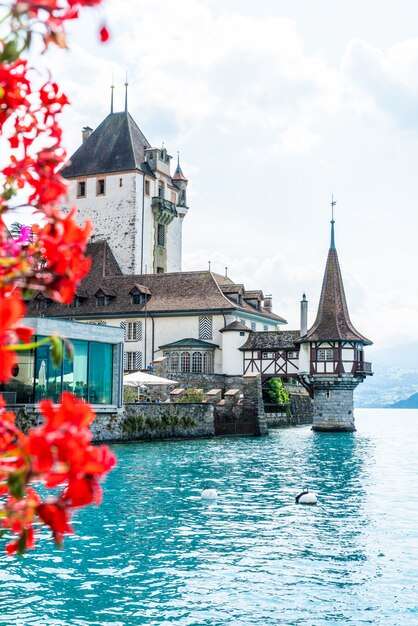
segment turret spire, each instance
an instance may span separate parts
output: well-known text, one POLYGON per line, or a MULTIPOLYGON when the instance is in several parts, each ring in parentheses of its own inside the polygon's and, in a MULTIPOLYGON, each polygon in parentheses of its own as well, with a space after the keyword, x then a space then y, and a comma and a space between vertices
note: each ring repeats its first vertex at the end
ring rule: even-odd
POLYGON ((126 70, 125 92, 125 112, 129 111, 128 110, 128 85, 129 87, 128 78, 128 74, 126 70))
POLYGON ((331 228, 331 242, 330 247, 331 249, 335 249, 335 239, 334 226, 335 222, 334 217, 334 207, 337 203, 337 201, 334 201, 333 194, 332 196, 331 207, 332 211, 331 228))

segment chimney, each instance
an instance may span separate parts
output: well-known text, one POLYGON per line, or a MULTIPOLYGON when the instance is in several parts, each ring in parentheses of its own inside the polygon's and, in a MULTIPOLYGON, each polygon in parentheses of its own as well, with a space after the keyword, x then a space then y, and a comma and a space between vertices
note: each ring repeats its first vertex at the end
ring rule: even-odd
POLYGON ((84 126, 82 130, 82 142, 84 143, 87 138, 92 134, 93 130, 93 129, 88 126, 84 126))
POLYGON ((304 292, 303 295, 301 302, 301 311, 300 316, 301 314, 300 323, 300 336, 302 337, 306 335, 307 334, 308 314, 308 302, 306 298, 306 294, 304 292))
POLYGON ((263 305, 264 309, 266 309, 270 314, 272 311, 272 295, 266 295, 264 299, 263 305))

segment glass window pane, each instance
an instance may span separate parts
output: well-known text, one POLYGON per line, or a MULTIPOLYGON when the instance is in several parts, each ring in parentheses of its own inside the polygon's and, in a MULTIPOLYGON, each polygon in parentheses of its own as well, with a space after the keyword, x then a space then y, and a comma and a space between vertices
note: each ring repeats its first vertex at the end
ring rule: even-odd
MULTIPOLYGON (((35 402, 45 398, 51 399, 55 402, 58 402, 62 391, 62 363, 57 369, 54 365, 51 355, 51 348, 50 343, 36 348, 35 361, 35 402)), ((43 339, 43 336, 38 336, 37 339, 43 339)))
POLYGON ((34 403, 34 367, 35 357, 34 350, 17 352, 18 361, 17 365, 12 369, 11 377, 9 381, 0 387, 0 391, 6 394, 4 397, 8 404, 34 403))
POLYGON ((77 340, 72 340, 71 342, 73 346, 74 353, 72 362, 66 353, 64 361, 63 389, 72 392, 76 396, 81 398, 87 401, 87 378, 88 346, 88 342, 77 340))
POLYGON ((111 404, 112 398, 112 374, 113 364, 112 345, 108 344, 92 342, 90 343, 89 362, 88 397, 88 401, 94 404, 111 404))

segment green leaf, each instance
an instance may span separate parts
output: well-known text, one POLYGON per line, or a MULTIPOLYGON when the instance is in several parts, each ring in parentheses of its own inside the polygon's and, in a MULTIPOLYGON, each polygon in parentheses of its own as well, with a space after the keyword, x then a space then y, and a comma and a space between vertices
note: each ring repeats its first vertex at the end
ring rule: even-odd
POLYGON ((25 495, 25 483, 23 478, 23 474, 20 472, 16 472, 9 475, 7 481, 11 495, 18 499, 22 499, 25 495))
POLYGON ((53 363, 56 368, 60 366, 63 358, 63 343, 60 338, 55 336, 50 336, 51 350, 51 355, 53 363))

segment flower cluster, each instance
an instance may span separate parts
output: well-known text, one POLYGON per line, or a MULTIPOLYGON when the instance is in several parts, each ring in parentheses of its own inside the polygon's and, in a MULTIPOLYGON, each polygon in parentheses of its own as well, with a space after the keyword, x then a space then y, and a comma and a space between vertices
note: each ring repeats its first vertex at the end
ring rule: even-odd
POLYGON ((0 494, 8 494, 4 509, 5 513, 3 527, 18 535, 17 539, 9 543, 6 548, 8 554, 21 553, 34 546, 33 523, 42 522, 50 528, 56 543, 61 546, 64 534, 72 532, 70 521, 71 510, 91 503, 100 504, 102 495, 99 478, 113 468, 116 461, 114 456, 106 446, 96 447, 91 445, 91 433, 89 426, 95 417, 89 405, 67 392, 63 392, 60 406, 55 406, 48 400, 40 401, 40 409, 45 419, 42 426, 32 430, 26 436, 15 427, 14 413, 3 411, 0 426, 0 494), (34 488, 26 486, 32 481, 40 481, 48 489, 60 488, 59 494, 43 502, 34 488))
MULTIPOLYGON (((84 255, 91 228, 91 224, 78 225, 75 220, 75 209, 63 212, 59 204, 68 187, 59 172, 66 159, 66 153, 62 146, 62 130, 57 119, 69 100, 52 79, 41 82, 40 76, 21 55, 30 47, 33 36, 41 34, 45 49, 52 43, 66 48, 65 27, 67 21, 76 19, 81 7, 99 5, 103 0, 13 0, 7 17, 1 23, 3 29, 9 20, 6 36, 0 35, 0 151, 3 157, 8 150, 10 157, 7 164, 0 163, 0 383, 8 381, 17 362, 16 351, 26 345, 31 348, 32 329, 20 325, 25 312, 24 299, 39 291, 55 301, 69 303, 73 298, 77 286, 89 271, 90 259, 84 255), (17 237, 10 234, 3 219, 5 215, 22 206, 30 208, 38 223, 30 227, 22 227, 17 237)), ((7 547, 8 554, 21 553, 35 544, 34 524, 41 523, 51 528, 56 543, 60 544, 65 533, 71 532, 70 517, 73 508, 101 502, 100 480, 115 464, 115 458, 107 447, 92 447, 89 427, 94 417, 90 406, 66 392, 57 406, 46 400, 39 404, 45 419, 44 424, 26 435, 16 427, 14 414, 6 409, 0 394, 0 519, 4 531, 18 535, 7 547), (58 494, 44 501, 33 485, 34 481, 40 482, 48 489, 60 490, 58 494)), ((62 344, 57 338, 51 337, 53 355, 62 344)), ((99 36, 104 41, 110 36, 103 25, 99 36)))

